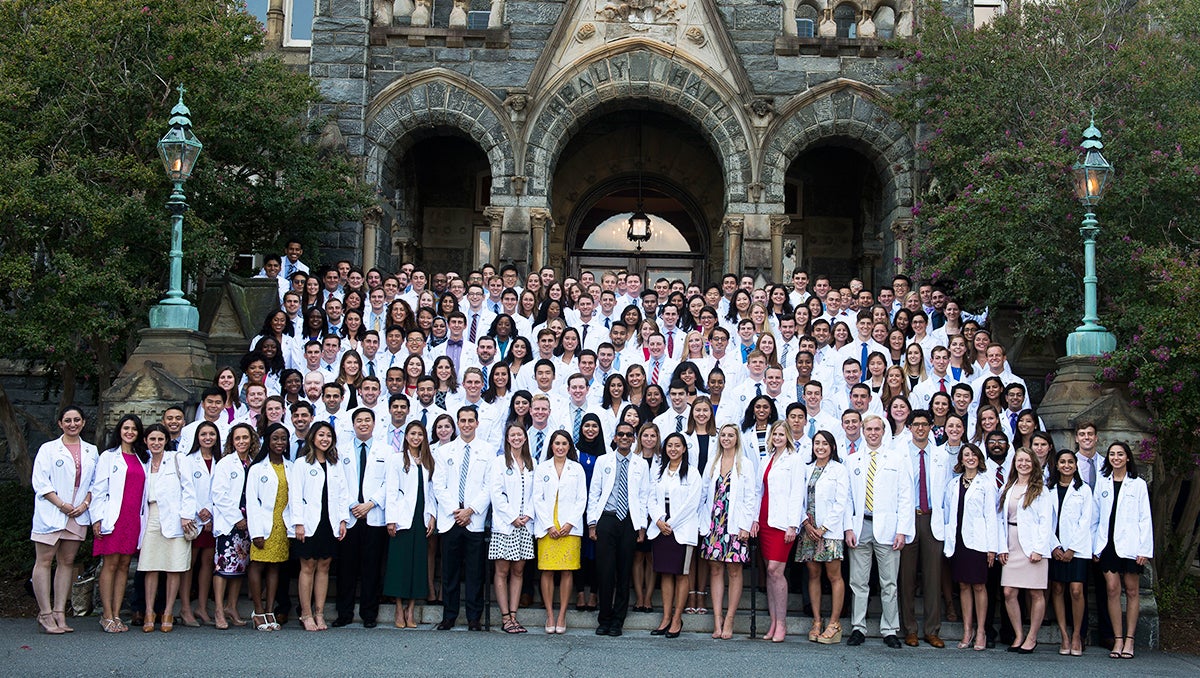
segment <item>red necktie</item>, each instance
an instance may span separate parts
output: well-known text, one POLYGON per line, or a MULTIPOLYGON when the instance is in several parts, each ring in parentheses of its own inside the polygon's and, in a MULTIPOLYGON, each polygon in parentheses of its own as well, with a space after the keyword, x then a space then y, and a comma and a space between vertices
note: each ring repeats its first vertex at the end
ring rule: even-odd
POLYGON ((927 477, 925 460, 926 454, 923 448, 919 453, 919 509, 923 512, 930 512, 927 477))
POLYGON ((945 393, 946 391, 945 383, 945 379, 941 378, 940 380, 939 378, 940 388, 940 392, 945 393))
POLYGON ((1003 467, 998 467, 995 475, 996 479, 996 485, 998 490, 1003 488, 1003 467))
POLYGON ((673 356, 674 352, 673 330, 668 332, 667 344, 668 348, 668 354, 673 356))

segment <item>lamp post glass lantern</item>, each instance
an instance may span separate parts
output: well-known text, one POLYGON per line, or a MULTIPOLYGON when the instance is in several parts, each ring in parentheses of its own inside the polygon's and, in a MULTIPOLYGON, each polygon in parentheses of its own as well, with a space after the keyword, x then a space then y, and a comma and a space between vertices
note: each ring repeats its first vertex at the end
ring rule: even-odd
POLYGON ((182 239, 183 217, 187 207, 183 186, 192 173, 196 161, 202 149, 202 145, 192 131, 190 112, 182 99, 186 89, 180 84, 178 102, 171 111, 170 129, 157 145, 165 170, 174 187, 166 205, 171 217, 171 236, 169 289, 165 298, 150 310, 150 327, 156 329, 176 329, 199 330, 199 311, 185 298, 182 288, 182 239))
POLYGON ((1082 146, 1085 156, 1072 167, 1075 195, 1086 210, 1080 230, 1084 243, 1084 313, 1081 325, 1067 337, 1067 352, 1069 356, 1098 356, 1116 349, 1116 337, 1099 323, 1097 304, 1096 239, 1100 231, 1094 208, 1101 200, 1113 173, 1113 167, 1102 155, 1101 134, 1093 121, 1085 131, 1082 146))

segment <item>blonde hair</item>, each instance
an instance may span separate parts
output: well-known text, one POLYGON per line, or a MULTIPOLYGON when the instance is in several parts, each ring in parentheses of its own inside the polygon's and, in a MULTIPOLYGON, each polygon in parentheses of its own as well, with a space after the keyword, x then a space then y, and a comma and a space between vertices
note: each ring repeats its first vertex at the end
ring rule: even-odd
MULTIPOLYGON (((734 449, 735 453, 734 460, 734 465, 739 475, 742 473, 742 461, 745 456, 741 450, 742 445, 741 432, 735 424, 728 423, 721 426, 718 431, 718 435, 727 428, 733 430, 735 436, 734 449)), ((715 469, 719 468, 721 458, 724 452, 720 445, 719 437, 718 436, 717 448, 719 453, 715 455, 711 455, 709 462, 704 474, 706 478, 711 479, 715 473, 715 469)))

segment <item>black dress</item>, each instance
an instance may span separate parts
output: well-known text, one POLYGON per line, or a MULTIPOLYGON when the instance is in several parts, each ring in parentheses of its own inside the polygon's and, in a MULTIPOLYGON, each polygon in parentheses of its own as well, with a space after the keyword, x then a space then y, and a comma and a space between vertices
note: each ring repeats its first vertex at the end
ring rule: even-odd
POLYGON ((1117 518, 1117 508, 1122 482, 1113 480, 1113 499, 1109 522, 1107 545, 1100 554, 1098 564, 1101 572, 1110 572, 1120 574, 1142 574, 1144 570, 1143 566, 1137 564, 1136 560, 1119 557, 1115 550, 1114 538, 1115 526, 1117 518))
POLYGON ((296 540, 292 541, 293 551, 299 559, 323 559, 335 557, 338 542, 333 532, 329 510, 329 486, 327 462, 320 462, 324 476, 321 502, 321 516, 314 534, 307 536, 303 542, 296 540))
POLYGON ((954 582, 961 584, 986 584, 988 575, 987 557, 985 553, 972 550, 965 545, 962 536, 963 515, 967 490, 971 484, 965 477, 960 479, 960 488, 958 494, 957 514, 958 518, 958 528, 955 535, 956 543, 954 553, 950 558, 951 572, 951 577, 954 582))

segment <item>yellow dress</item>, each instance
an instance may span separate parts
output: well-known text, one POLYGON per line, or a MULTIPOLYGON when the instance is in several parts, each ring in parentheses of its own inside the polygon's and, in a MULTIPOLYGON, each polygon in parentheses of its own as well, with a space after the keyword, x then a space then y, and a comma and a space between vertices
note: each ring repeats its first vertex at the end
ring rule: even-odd
MULTIPOLYGON (((538 540, 538 569, 545 571, 561 571, 576 570, 580 569, 581 547, 581 536, 567 536, 555 539, 548 537, 544 537, 538 540)), ((554 525, 557 530, 561 527, 558 517, 558 496, 556 495, 554 507, 554 525)))
POLYGON ((250 548, 250 560, 256 562, 278 563, 287 561, 289 556, 289 546, 283 513, 288 501, 288 485, 283 464, 271 464, 272 468, 275 472, 277 477, 277 489, 273 511, 272 528, 269 537, 265 540, 263 548, 259 549, 252 544, 250 548))

